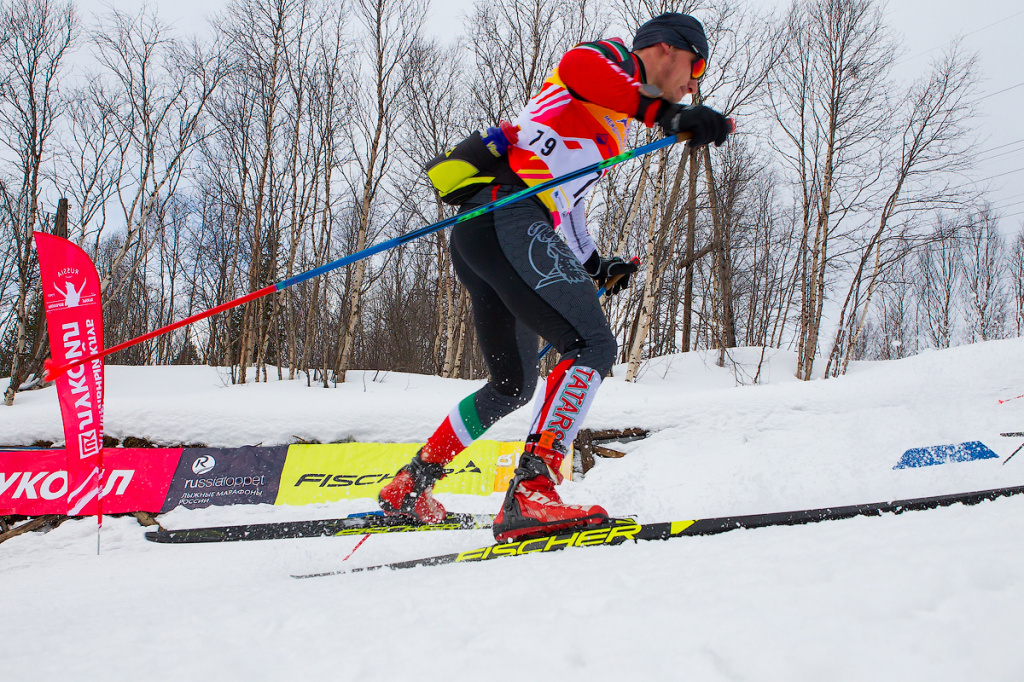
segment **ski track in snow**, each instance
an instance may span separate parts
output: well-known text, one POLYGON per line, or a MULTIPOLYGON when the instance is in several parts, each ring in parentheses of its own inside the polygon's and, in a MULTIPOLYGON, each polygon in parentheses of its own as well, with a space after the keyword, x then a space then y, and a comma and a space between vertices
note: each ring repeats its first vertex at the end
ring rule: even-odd
MULTIPOLYGON (((338 569, 360 537, 171 546, 148 543, 134 518, 106 518, 97 557, 95 519, 68 522, 49 533, 24 535, 0 545, 1 680, 379 679, 754 680, 1024 680, 1024 649, 1017 645, 1020 607, 1024 606, 1024 497, 979 504, 895 515, 502 559, 491 562, 294 580, 288 575, 338 569)), ((648 362, 637 384, 625 384, 622 366, 601 388, 587 425, 592 428, 646 427, 655 431, 648 439, 620 445, 626 458, 599 461, 585 479, 561 486, 567 501, 599 501, 613 513, 655 521, 853 504, 1024 484, 1024 456, 1001 463, 1021 442, 998 433, 1024 430, 1024 401, 997 402, 1024 392, 1024 340, 1007 340, 933 352, 895 362, 854 364, 845 378, 796 382, 794 354, 770 350, 760 386, 736 385, 755 375, 760 349, 733 350, 736 366, 715 367, 713 353, 677 355, 648 362), (1001 459, 893 470, 906 448, 983 440, 1001 459)), ((349 382, 333 390, 306 387, 304 380, 231 386, 221 370, 205 367, 108 367, 106 423, 109 434, 214 446, 273 445, 304 439, 421 442, 455 403, 482 383, 396 373, 349 372, 349 382)), ((489 545, 489 530, 372 536, 347 563, 357 567, 489 545)), ((169 527, 341 516, 371 507, 370 500, 304 507, 257 506, 174 511, 160 518, 169 527)), ((0 410, 0 442, 14 445, 62 438, 59 411, 53 389, 20 394, 14 407, 0 410)), ((502 497, 438 496, 451 510, 493 513, 502 497)), ((525 434, 529 407, 492 428, 487 437, 514 440, 525 434)))

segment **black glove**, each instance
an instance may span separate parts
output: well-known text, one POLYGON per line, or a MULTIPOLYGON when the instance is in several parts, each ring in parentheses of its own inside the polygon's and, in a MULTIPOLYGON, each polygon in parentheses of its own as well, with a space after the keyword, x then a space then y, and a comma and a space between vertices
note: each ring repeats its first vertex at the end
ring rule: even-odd
POLYGON ((689 131, 692 135, 686 146, 692 148, 697 148, 714 142, 717 147, 722 145, 733 130, 733 121, 713 109, 703 105, 689 106, 664 102, 658 113, 656 120, 667 136, 689 131))
POLYGON ((596 251, 587 259, 584 267, 599 287, 606 287, 606 296, 612 296, 629 287, 630 275, 638 270, 640 266, 640 259, 635 257, 629 261, 625 261, 619 257, 601 258, 596 251))

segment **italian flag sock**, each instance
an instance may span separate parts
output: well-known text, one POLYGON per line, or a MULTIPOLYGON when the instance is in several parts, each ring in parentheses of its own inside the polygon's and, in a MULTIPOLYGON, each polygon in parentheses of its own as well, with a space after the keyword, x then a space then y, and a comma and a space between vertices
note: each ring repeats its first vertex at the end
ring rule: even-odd
POLYGON ((421 454, 421 459, 425 462, 447 464, 484 433, 485 429, 480 420, 475 406, 474 395, 470 395, 460 402, 450 413, 441 425, 427 441, 421 454))

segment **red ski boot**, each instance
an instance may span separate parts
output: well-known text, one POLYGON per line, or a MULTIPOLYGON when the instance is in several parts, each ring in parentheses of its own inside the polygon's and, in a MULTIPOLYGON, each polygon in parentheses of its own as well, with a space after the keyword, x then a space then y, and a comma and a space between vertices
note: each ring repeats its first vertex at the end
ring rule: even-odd
POLYGON ((609 519, 606 510, 598 505, 585 506, 567 505, 562 502, 554 486, 563 480, 558 468, 565 454, 560 442, 555 440, 550 432, 544 432, 538 436, 531 436, 508 489, 502 508, 494 520, 492 531, 497 542, 511 542, 531 537, 556 533, 564 530, 606 523, 609 519))
POLYGON ((432 487, 445 473, 443 464, 424 462, 421 458, 422 449, 409 463, 399 471, 395 478, 381 490, 378 499, 381 509, 387 514, 412 516, 424 523, 439 523, 447 516, 444 507, 432 497, 432 487))

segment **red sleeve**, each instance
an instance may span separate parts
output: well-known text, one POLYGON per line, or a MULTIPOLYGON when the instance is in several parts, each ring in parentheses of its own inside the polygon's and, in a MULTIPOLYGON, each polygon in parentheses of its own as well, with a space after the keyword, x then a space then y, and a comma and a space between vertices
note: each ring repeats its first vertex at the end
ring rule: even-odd
POLYGON ((602 51, 616 51, 625 52, 624 48, 610 42, 582 44, 567 52, 560 61, 558 68, 560 78, 573 95, 595 104, 636 117, 641 103, 639 90, 641 83, 623 70, 619 65, 608 58, 602 51))

